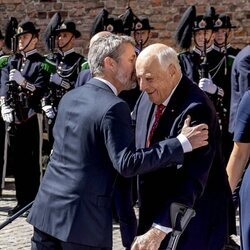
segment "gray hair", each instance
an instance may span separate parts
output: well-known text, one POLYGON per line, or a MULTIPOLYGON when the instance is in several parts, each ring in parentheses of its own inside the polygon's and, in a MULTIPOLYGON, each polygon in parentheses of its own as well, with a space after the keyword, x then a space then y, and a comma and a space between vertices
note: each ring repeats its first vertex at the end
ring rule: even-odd
POLYGON ((171 64, 175 65, 178 70, 181 70, 180 66, 177 52, 172 48, 168 46, 164 47, 166 48, 160 50, 158 54, 157 52, 156 55, 160 63, 163 67, 165 67, 171 64))
POLYGON ((133 37, 125 36, 120 36, 112 34, 109 34, 111 35, 101 37, 96 40, 91 46, 88 53, 88 62, 90 70, 93 76, 103 76, 104 59, 107 57, 111 57, 112 58, 118 63, 119 59, 123 52, 123 44, 128 43, 132 44, 134 47, 135 43, 133 37))
POLYGON ((139 54, 138 58, 139 60, 139 57, 142 58, 150 56, 154 56, 158 60, 160 64, 163 68, 167 67, 171 64, 175 65, 178 70, 181 70, 180 66, 177 52, 172 48, 164 44, 158 43, 147 46, 144 50, 143 48, 142 52, 139 54))

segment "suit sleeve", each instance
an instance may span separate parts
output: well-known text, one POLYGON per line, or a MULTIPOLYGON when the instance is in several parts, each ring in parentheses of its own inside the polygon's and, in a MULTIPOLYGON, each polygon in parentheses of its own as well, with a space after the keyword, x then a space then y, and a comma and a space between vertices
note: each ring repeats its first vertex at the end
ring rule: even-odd
POLYGON ((175 138, 162 141, 152 147, 143 149, 135 149, 134 133, 133 133, 129 108, 125 102, 120 102, 109 109, 103 118, 102 125, 102 129, 107 151, 115 169, 122 175, 126 177, 130 177, 138 174, 142 174, 153 171, 171 164, 182 164, 184 157, 183 149, 179 141, 175 138))
POLYGON ((250 76, 249 63, 250 57, 248 56, 242 60, 235 60, 233 64, 231 78, 231 94, 230 113, 229 130, 232 134, 234 132, 235 122, 236 115, 239 103, 242 97, 246 90, 248 90, 250 83, 250 76))

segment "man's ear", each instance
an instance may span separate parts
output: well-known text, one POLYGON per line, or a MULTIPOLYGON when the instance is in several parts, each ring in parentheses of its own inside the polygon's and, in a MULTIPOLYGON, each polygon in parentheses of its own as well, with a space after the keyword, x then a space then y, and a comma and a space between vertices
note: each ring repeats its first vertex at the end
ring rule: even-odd
POLYGON ((171 63, 168 67, 169 73, 171 77, 175 75, 176 71, 177 70, 175 65, 171 63))
POLYGON ((38 42, 38 37, 33 37, 32 42, 32 43, 35 47, 38 42))
POLYGON ((115 64, 115 60, 110 57, 105 57, 104 60, 104 65, 107 69, 108 68, 112 70, 114 68, 115 64))

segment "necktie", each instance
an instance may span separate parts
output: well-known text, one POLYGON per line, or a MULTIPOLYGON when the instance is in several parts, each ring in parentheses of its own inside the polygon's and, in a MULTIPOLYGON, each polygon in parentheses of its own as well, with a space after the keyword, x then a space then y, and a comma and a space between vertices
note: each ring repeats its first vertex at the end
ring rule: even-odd
POLYGON ((154 117, 154 121, 149 134, 147 141, 147 147, 149 147, 151 142, 152 137, 156 128, 157 128, 159 121, 160 118, 162 114, 165 107, 163 104, 161 104, 157 106, 156 111, 154 117))

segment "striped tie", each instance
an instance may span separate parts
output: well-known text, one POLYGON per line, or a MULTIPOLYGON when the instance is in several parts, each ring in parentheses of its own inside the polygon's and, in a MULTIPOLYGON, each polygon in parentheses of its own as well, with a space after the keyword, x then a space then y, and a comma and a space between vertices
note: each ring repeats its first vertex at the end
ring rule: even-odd
POLYGON ((152 126, 147 140, 147 145, 145 146, 149 147, 151 143, 151 140, 153 136, 154 132, 158 125, 159 121, 160 118, 162 114, 165 107, 163 104, 161 104, 157 106, 156 111, 154 117, 154 122, 152 126))

